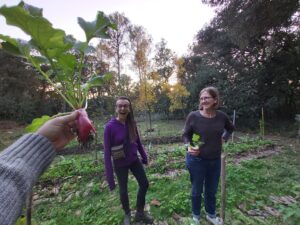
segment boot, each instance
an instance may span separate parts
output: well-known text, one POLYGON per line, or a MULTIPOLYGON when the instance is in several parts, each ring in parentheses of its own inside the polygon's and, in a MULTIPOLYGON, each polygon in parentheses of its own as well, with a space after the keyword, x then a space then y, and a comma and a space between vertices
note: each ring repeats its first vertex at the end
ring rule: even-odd
POLYGON ((131 225, 131 214, 129 213, 130 214, 125 214, 123 222, 123 225, 131 225))
POLYGON ((147 213, 145 212, 137 212, 135 215, 135 222, 142 222, 146 224, 153 224, 154 219, 147 213))

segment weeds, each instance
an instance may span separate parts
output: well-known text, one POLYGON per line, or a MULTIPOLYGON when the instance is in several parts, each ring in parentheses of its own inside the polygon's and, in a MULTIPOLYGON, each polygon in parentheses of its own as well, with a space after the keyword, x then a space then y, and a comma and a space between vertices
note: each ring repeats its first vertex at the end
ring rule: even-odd
MULTIPOLYGON (((299 200, 299 185, 300 175, 296 172, 300 170, 298 161, 300 156, 299 151, 291 151, 287 148, 279 155, 264 159, 247 161, 237 165, 229 162, 237 154, 263 148, 272 145, 271 141, 246 138, 242 138, 236 143, 228 143, 225 149, 228 153, 227 178, 226 224, 246 224, 261 225, 292 224, 299 219, 299 202, 293 205, 277 204, 270 200, 270 196, 282 196, 289 195, 299 200), (281 216, 277 217, 265 213, 265 207, 270 207, 279 211, 281 216), (259 215, 252 215, 253 211, 259 215)), ((47 201, 36 204, 34 212, 34 219, 40 224, 57 225, 70 224, 79 225, 88 224, 115 225, 119 224, 123 217, 119 199, 118 191, 109 192, 103 176, 103 163, 101 158, 98 166, 93 165, 93 154, 63 157, 58 158, 45 174, 40 182, 65 177, 69 178, 64 180, 59 185, 54 183, 46 186, 47 190, 41 186, 36 186, 35 194, 41 199, 47 198, 47 201), (50 191, 55 187, 59 189, 58 193, 54 194, 50 191), (94 173, 101 174, 102 176, 95 176, 94 173)), ((164 220, 171 224, 175 224, 173 216, 176 215, 182 218, 190 217, 191 211, 190 192, 191 188, 188 173, 185 169, 185 150, 180 144, 153 146, 153 154, 150 158, 150 165, 145 168, 150 184, 146 201, 149 205, 151 213, 156 220, 164 220), (170 171, 182 170, 184 173, 178 173, 175 178, 165 177, 160 177, 159 174, 166 174, 170 171), (151 204, 154 199, 160 204, 151 204)), ((134 211, 136 196, 138 187, 134 177, 130 174, 128 183, 130 204, 134 211)), ((206 224, 204 218, 202 224, 206 224)), ((220 204, 218 200, 217 207, 220 204)))

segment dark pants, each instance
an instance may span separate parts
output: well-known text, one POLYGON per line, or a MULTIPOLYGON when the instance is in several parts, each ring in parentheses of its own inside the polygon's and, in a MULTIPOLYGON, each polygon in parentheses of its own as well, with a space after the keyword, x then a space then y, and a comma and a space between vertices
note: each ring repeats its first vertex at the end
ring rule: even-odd
POLYGON ((136 179, 139 185, 139 189, 137 195, 137 203, 136 201, 137 212, 143 212, 145 204, 145 198, 149 185, 143 166, 140 161, 141 160, 137 160, 131 164, 130 165, 125 167, 115 168, 115 172, 117 177, 119 186, 120 198, 122 204, 123 210, 124 210, 126 214, 130 213, 130 210, 128 194, 128 172, 130 169, 132 173, 136 179))
POLYGON ((204 159, 190 155, 191 154, 187 153, 186 160, 186 165, 188 170, 190 174, 190 178, 192 185, 192 191, 191 195, 192 201, 192 209, 193 215, 200 218, 201 203, 202 199, 203 188, 204 186, 204 202, 206 213, 213 218, 216 214, 216 196, 220 174, 221 166, 221 162, 220 158, 212 160, 204 159))

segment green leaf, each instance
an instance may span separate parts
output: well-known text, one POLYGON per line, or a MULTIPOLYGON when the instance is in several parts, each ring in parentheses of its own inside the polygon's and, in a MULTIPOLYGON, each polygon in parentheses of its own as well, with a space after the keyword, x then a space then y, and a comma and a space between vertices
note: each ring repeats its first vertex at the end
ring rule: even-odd
POLYGON ((58 63, 60 67, 61 68, 67 73, 71 73, 73 76, 73 72, 77 63, 76 58, 74 55, 70 54, 65 54, 61 55, 58 59, 59 63, 58 63))
POLYGON ((105 82, 110 81, 108 80, 112 79, 112 75, 111 73, 107 73, 103 75, 99 75, 91 77, 87 82, 88 83, 90 87, 100 86, 105 82))
POLYGON ((111 73, 107 73, 103 75, 97 75, 90 78, 86 83, 81 86, 81 89, 86 92, 85 93, 89 91, 92 87, 100 86, 105 82, 109 81, 112 77, 112 74, 111 73))
POLYGON ((8 42, 2 42, 1 44, 1 48, 5 51, 12 55, 17 56, 23 56, 22 54, 17 47, 8 42))
POLYGON ((88 44, 90 40, 95 37, 102 38, 109 38, 108 31, 109 28, 116 29, 116 25, 112 23, 111 22, 109 18, 105 16, 103 12, 99 11, 98 10, 97 16, 95 21, 89 22, 85 21, 84 19, 80 17, 78 18, 78 22, 81 27, 84 31, 86 36, 86 41, 88 44))
POLYGON ((47 58, 43 56, 32 56, 31 58, 35 64, 39 64, 37 65, 44 64, 48 64, 49 62, 47 58))
POLYGON ((32 121, 32 123, 25 128, 26 132, 31 133, 36 131, 46 122, 52 118, 46 115, 43 116, 41 118, 37 118, 32 121))
POLYGON ((19 48, 19 44, 17 40, 8 36, 7 36, 0 34, 0 39, 4 41, 6 41, 1 43, 1 48, 5 51, 15 56, 23 56, 23 54, 20 50, 19 48))
POLYGON ((34 6, 28 4, 22 1, 21 1, 18 6, 22 7, 23 8, 28 11, 30 15, 35 16, 37 16, 42 17, 43 15, 43 10, 42 8, 38 8, 34 6))
POLYGON ((8 7, 4 6, 0 8, 0 14, 4 16, 6 19, 7 24, 17 26, 32 38, 31 43, 34 46, 38 49, 44 54, 52 58, 60 55, 60 53, 66 51, 72 47, 65 42, 65 32, 62 30, 53 28, 51 23, 46 19, 40 16, 35 16, 36 14, 31 15, 32 11, 28 11, 19 5, 19 6, 8 7))
MULTIPOLYGON (((63 30, 53 28, 51 23, 42 15, 42 9, 21 2, 18 6, 9 7, 3 6, 0 9, 0 14, 5 17, 7 24, 18 27, 31 37, 30 42, 24 42, 2 35, 0 37, 3 41, 0 47, 15 55, 23 55, 39 72, 46 81, 55 88, 55 91, 74 109, 81 105, 86 98, 89 90, 92 87, 101 85, 107 78, 107 75, 100 78, 94 77, 88 81, 84 86, 82 83, 81 73, 85 66, 84 61, 86 54, 96 51, 93 47, 88 45, 88 42, 79 42, 71 35, 67 36, 63 30), (42 68, 42 64, 47 64, 48 71, 44 72, 42 68)), ((98 12, 95 22, 87 22, 80 18, 78 19, 80 26, 84 29, 88 41, 94 37, 104 38, 108 38, 108 29, 111 28, 115 29, 115 24, 112 24, 109 18, 105 16, 103 12, 98 12)), ((28 130, 33 130, 29 126, 28 130)))
POLYGON ((200 140, 200 135, 195 133, 192 135, 192 140, 191 145, 194 146, 198 146, 202 144, 202 142, 200 140))
MULTIPOLYGON (((90 78, 85 84, 81 85, 81 90, 83 93, 84 98, 85 100, 87 96, 89 91, 92 87, 101 86, 104 82, 108 81, 112 78, 112 74, 111 73, 107 73, 103 75, 97 75, 90 78)), ((82 101, 81 104, 83 103, 82 101)))
POLYGON ((2 35, 0 33, 0 39, 6 41, 1 43, 3 50, 7 51, 10 54, 12 54, 19 57, 30 58, 30 52, 35 48, 30 44, 32 43, 19 39, 15 39, 8 36, 2 35))
MULTIPOLYGON (((26 222, 27 220, 26 216, 22 216, 17 220, 15 225, 25 225, 28 223, 26 222)), ((37 225, 37 222, 33 219, 31 219, 31 224, 33 225, 37 225)))
POLYGON ((0 40, 6 41, 1 43, 4 43, 6 42, 16 47, 18 47, 18 45, 17 40, 8 36, 0 34, 0 40))
POLYGON ((21 217, 17 220, 15 225, 26 225, 26 218, 27 217, 23 216, 21 217))
POLYGON ((74 49, 82 53, 86 53, 85 52, 88 47, 88 44, 86 42, 82 42, 78 41, 79 42, 76 42, 73 46, 74 49))

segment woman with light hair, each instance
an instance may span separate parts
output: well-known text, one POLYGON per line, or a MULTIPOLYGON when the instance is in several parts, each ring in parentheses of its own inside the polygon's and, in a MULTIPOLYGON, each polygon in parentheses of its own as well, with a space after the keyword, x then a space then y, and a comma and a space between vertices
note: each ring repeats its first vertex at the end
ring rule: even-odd
POLYGON ((186 165, 189 172, 192 186, 191 196, 192 208, 193 224, 200 224, 200 216, 202 197, 204 191, 204 203, 206 214, 206 219, 213 224, 218 225, 222 224, 221 219, 216 214, 216 195, 220 176, 221 164, 221 158, 222 144, 227 141, 234 129, 234 127, 227 114, 217 109, 218 109, 220 102, 218 90, 214 87, 207 87, 200 91, 199 98, 199 110, 191 112, 187 117, 183 133, 183 139, 187 150, 186 159, 186 165), (195 148, 191 146, 192 141, 194 134, 200 136, 201 144, 195 148))

